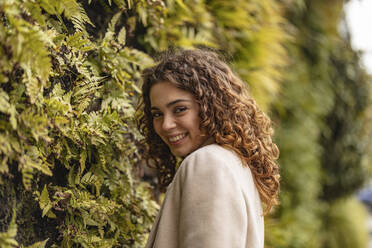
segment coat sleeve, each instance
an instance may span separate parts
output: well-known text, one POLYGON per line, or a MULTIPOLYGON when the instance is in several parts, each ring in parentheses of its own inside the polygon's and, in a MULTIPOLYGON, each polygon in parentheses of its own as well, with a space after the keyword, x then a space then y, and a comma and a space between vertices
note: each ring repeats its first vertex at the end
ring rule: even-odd
POLYGON ((181 193, 179 234, 180 248, 224 248, 228 247, 239 248, 245 247, 245 242, 247 230, 247 213, 242 191, 233 173, 231 165, 218 158, 218 155, 210 151, 205 151, 192 154, 184 162, 182 166, 181 193))

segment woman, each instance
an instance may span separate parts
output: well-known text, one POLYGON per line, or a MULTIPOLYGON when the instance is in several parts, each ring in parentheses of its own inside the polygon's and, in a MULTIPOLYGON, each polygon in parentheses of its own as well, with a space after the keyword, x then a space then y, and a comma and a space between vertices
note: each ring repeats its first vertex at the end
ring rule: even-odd
POLYGON ((260 248, 264 247, 264 229, 261 202, 265 204, 266 213, 276 204, 279 188, 279 170, 276 161, 279 152, 271 137, 273 132, 268 117, 258 107, 253 99, 248 95, 246 86, 214 52, 199 50, 183 50, 169 53, 155 66, 146 70, 143 75, 144 83, 142 89, 143 94, 140 106, 144 113, 139 119, 139 129, 144 136, 148 148, 147 155, 158 170, 159 182, 162 187, 168 188, 160 211, 150 234, 146 247, 169 248, 218 248, 239 247, 260 248), (177 157, 183 159, 181 165, 176 169, 177 157))

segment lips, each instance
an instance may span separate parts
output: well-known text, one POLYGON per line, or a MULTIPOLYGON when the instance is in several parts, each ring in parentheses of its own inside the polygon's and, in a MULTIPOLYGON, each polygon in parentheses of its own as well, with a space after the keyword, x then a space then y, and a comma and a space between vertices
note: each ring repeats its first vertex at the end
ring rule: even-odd
POLYGON ((185 132, 184 134, 180 134, 175 136, 169 137, 168 139, 171 144, 176 144, 178 143, 186 137, 187 135, 185 132))

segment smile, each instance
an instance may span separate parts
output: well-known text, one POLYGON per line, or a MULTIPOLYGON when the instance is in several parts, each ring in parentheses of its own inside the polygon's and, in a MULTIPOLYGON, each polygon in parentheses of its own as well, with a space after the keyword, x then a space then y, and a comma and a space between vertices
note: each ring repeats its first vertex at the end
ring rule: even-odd
POLYGON ((168 140, 172 143, 176 143, 186 137, 186 134, 181 134, 173 137, 169 137, 168 140))

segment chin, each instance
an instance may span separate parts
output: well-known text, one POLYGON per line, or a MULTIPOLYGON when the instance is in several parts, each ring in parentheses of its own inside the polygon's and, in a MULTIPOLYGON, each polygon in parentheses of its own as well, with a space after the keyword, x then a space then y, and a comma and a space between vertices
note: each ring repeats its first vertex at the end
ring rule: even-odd
POLYGON ((171 150, 171 151, 174 156, 183 158, 185 157, 193 151, 189 150, 191 151, 185 150, 171 150))
POLYGON ((183 158, 187 156, 189 153, 181 152, 172 152, 172 153, 174 156, 183 158))

